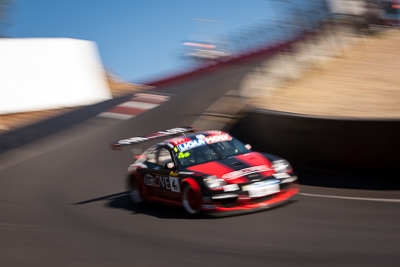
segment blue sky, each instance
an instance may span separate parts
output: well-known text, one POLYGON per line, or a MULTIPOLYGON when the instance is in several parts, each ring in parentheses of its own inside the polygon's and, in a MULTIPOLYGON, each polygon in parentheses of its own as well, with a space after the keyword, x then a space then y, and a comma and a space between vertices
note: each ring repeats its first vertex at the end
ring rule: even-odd
POLYGON ((104 66, 127 81, 138 83, 158 77, 181 71, 188 67, 189 63, 182 55, 182 42, 186 40, 192 40, 211 35, 230 36, 263 21, 275 21, 278 16, 282 16, 283 6, 292 4, 275 0, 205 0, 201 1, 191 0, 40 0, 15 0, 10 10, 10 23, 5 32, 6 37, 12 38, 31 37, 65 37, 96 41, 104 66), (223 23, 197 22, 191 18, 199 18, 212 20, 223 21, 223 23))

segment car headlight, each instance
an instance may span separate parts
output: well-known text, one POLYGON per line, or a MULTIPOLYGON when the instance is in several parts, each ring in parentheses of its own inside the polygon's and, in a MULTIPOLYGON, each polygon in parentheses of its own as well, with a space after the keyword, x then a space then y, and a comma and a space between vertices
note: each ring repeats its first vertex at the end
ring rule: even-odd
POLYGON ((272 162, 272 166, 275 171, 275 172, 280 173, 284 173, 291 172, 292 170, 292 168, 289 162, 283 159, 279 160, 277 160, 272 162))
POLYGON ((209 188, 213 190, 220 189, 222 189, 225 184, 226 186, 226 183, 224 179, 219 178, 215 176, 208 176, 203 179, 204 184, 209 188))

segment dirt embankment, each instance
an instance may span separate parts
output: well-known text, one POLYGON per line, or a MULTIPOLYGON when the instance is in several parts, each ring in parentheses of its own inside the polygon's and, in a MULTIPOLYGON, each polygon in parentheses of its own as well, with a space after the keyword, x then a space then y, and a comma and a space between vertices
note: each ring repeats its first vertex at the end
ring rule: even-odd
POLYGON ((370 118, 400 118, 400 33, 397 29, 388 31, 362 40, 350 48, 340 57, 330 60, 317 69, 312 69, 305 73, 303 77, 274 91, 266 96, 261 95, 253 102, 253 106, 276 110, 297 113, 328 116, 363 117, 370 118))

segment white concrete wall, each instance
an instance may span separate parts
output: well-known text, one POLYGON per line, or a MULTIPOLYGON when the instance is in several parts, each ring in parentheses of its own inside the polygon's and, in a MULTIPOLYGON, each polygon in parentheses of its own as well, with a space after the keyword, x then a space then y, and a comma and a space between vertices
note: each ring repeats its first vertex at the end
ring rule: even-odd
POLYGON ((361 15, 365 12, 366 12, 365 0, 329 0, 328 2, 331 12, 339 14, 348 15, 361 15))
POLYGON ((24 112, 87 105, 110 99, 111 95, 96 44, 90 41, 65 38, 36 38, 0 39, 0 114, 24 112))

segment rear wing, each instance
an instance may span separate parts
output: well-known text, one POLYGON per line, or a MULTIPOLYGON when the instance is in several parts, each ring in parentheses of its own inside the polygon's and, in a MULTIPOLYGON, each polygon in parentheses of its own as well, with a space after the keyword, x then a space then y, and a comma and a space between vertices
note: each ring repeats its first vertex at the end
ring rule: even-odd
POLYGON ((127 146, 138 144, 148 141, 160 138, 163 138, 182 134, 183 135, 186 133, 192 133, 196 131, 196 128, 189 126, 185 127, 183 127, 175 128, 163 131, 160 131, 156 133, 152 133, 142 137, 132 137, 127 139, 123 139, 118 141, 111 144, 111 148, 114 150, 121 150, 122 147, 127 146))

